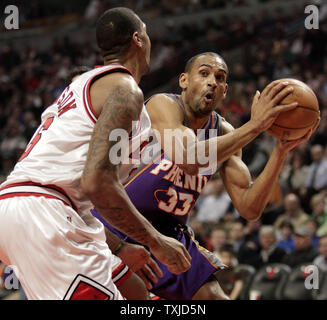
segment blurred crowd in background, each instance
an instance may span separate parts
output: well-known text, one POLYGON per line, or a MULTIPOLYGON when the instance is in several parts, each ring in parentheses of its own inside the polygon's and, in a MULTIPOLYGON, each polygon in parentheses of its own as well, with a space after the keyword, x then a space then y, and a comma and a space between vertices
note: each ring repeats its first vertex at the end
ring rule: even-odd
MULTIPOLYGON (((249 264, 257 270, 267 263, 282 262, 292 267, 304 262, 314 262, 323 270, 327 271, 327 25, 327 4, 322 1, 316 1, 321 13, 319 29, 305 30, 303 22, 305 18, 303 6, 294 6, 291 10, 255 11, 247 18, 231 15, 223 15, 219 19, 207 18, 199 23, 174 24, 170 20, 151 36, 152 50, 150 73, 140 83, 146 97, 162 90, 179 93, 177 75, 183 71, 187 59, 201 52, 212 51, 221 54, 228 64, 230 72, 228 79, 229 89, 227 97, 217 111, 236 128, 249 120, 252 100, 256 90, 262 90, 272 80, 282 78, 294 78, 304 81, 313 89, 319 100, 321 115, 321 124, 309 142, 302 144, 289 154, 274 193, 260 220, 248 223, 237 214, 218 174, 209 181, 191 215, 189 223, 201 245, 223 257, 226 263, 234 267, 240 264, 249 264)), ((74 66, 93 66, 103 63, 95 42, 77 42, 68 34, 62 38, 54 38, 51 45, 45 49, 26 43, 19 49, 10 41, 0 47, 0 182, 4 180, 25 148, 40 122, 40 116, 44 109, 54 101, 70 81, 70 72, 74 66)), ((151 19, 191 14, 204 10, 246 6, 277 1, 249 0, 193 0, 173 1, 161 0, 115 1, 103 0, 55 2, 50 0, 47 7, 42 0, 29 3, 16 1, 23 21, 27 25, 37 19, 74 13, 79 15, 78 23, 93 26, 98 14, 111 7, 128 6, 149 20, 147 24, 151 28, 151 19)), ((243 149, 243 160, 247 164, 254 180, 265 166, 275 142, 269 134, 264 133, 243 149)))

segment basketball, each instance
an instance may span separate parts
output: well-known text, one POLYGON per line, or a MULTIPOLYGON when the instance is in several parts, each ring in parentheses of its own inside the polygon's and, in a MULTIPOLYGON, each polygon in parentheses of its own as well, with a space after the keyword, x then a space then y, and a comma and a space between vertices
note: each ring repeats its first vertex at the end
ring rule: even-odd
POLYGON ((310 87, 301 81, 294 79, 280 79, 280 81, 288 81, 290 85, 294 87, 294 91, 279 103, 281 105, 289 104, 293 102, 298 102, 298 106, 292 110, 280 113, 271 127, 267 131, 275 137, 284 140, 295 140, 304 136, 316 122, 319 116, 319 104, 316 95, 310 87))

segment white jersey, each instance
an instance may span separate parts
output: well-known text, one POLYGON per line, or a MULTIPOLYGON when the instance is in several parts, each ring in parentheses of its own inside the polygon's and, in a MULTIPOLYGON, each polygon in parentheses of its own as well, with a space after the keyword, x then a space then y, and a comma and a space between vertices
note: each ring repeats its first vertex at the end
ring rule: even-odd
MULTIPOLYGON (((1 185, 0 189, 13 183, 17 190, 10 188, 10 192, 33 192, 34 185, 39 185, 51 195, 55 195, 71 205, 82 215, 89 212, 92 207, 91 203, 81 190, 80 182, 85 163, 93 129, 98 117, 92 107, 90 99, 90 87, 94 81, 103 76, 113 72, 125 72, 131 74, 126 68, 118 65, 109 65, 96 68, 83 74, 68 86, 55 102, 45 110, 42 116, 42 123, 32 138, 20 160, 5 182, 1 185)), ((150 119, 144 105, 139 119, 135 126, 130 142, 132 147, 134 141, 145 141, 148 137, 151 125, 150 119)), ((131 167, 125 165, 121 172, 121 180, 126 179, 131 167)))

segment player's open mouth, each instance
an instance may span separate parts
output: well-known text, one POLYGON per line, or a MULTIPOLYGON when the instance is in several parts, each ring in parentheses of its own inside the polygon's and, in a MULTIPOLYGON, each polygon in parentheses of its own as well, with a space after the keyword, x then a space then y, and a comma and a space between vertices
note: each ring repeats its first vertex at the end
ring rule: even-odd
POLYGON ((204 98, 204 99, 206 103, 210 103, 212 102, 214 98, 214 94, 212 93, 207 93, 204 98))

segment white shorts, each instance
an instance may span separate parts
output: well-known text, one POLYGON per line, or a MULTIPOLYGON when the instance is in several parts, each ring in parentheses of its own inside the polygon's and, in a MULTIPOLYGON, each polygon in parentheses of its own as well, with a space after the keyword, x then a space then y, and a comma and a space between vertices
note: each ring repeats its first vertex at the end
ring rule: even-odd
POLYGON ((28 299, 48 299, 119 300, 123 298, 112 280, 112 264, 113 256, 106 243, 103 224, 95 218, 89 218, 87 225, 77 212, 60 200, 31 196, 18 196, 0 200, 0 260, 14 268, 17 277, 21 283, 28 299))

